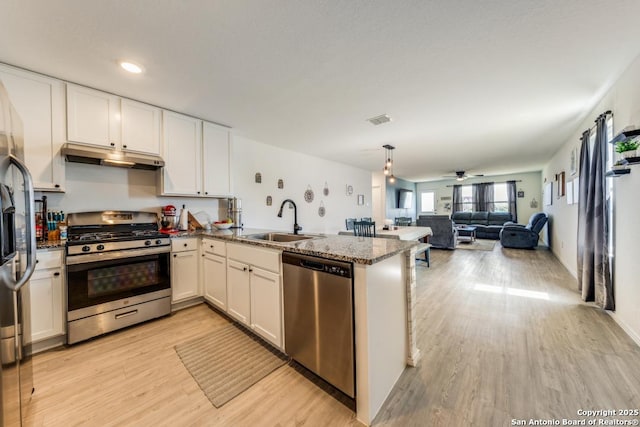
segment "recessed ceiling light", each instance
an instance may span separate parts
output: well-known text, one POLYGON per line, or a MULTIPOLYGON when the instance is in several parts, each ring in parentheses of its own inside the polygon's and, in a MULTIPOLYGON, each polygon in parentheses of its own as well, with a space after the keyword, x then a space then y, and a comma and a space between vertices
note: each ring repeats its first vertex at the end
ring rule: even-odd
POLYGON ((120 66, 125 70, 131 73, 135 74, 139 74, 143 72, 143 68, 139 65, 131 62, 125 61, 120 61, 120 66))

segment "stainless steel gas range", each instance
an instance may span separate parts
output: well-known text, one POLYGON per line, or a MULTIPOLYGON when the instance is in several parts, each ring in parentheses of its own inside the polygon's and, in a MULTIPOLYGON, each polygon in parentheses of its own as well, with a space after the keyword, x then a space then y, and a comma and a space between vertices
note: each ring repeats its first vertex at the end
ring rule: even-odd
POLYGON ((170 237, 159 232, 157 214, 151 212, 106 211, 74 213, 68 215, 68 239, 66 247, 67 293, 67 343, 73 344, 112 331, 141 322, 170 314, 171 309, 170 256, 170 237))

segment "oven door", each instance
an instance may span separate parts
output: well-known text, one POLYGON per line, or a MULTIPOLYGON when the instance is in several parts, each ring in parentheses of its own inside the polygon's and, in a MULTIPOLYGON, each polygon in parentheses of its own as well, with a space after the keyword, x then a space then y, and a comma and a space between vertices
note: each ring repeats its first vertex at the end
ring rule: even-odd
POLYGON ((109 305, 109 303, 125 299, 136 300, 144 295, 154 293, 170 293, 170 261, 169 252, 151 254, 74 264, 67 263, 67 296, 68 302, 67 311, 71 312, 101 305, 109 305))

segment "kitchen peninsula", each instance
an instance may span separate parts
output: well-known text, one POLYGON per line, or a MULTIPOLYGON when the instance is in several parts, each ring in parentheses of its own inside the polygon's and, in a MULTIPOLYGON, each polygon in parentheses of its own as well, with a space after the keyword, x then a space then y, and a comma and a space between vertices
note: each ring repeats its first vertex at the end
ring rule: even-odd
POLYGON ((373 419, 406 366, 416 366, 419 355, 415 342, 414 306, 415 302, 415 254, 417 243, 392 239, 329 235, 308 235, 314 238, 291 242, 276 242, 252 238, 252 235, 264 234, 266 230, 232 230, 196 233, 204 238, 220 239, 231 244, 243 244, 353 263, 354 311, 355 328, 356 402, 358 420, 369 425, 373 419))

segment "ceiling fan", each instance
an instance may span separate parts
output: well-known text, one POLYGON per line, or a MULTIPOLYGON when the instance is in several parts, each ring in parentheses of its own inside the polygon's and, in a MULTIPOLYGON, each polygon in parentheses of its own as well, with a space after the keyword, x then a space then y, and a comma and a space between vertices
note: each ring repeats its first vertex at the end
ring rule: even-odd
POLYGON ((458 181, 463 181, 467 179, 468 178, 479 177, 483 177, 484 175, 483 174, 469 175, 464 171, 455 171, 455 175, 446 175, 442 177, 447 178, 454 178, 458 181))

